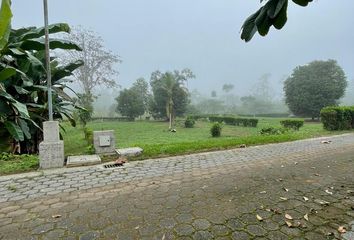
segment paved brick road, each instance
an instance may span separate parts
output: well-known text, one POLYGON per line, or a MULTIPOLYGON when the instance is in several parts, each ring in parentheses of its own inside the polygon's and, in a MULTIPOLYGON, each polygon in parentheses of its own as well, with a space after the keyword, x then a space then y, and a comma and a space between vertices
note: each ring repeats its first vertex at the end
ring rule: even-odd
POLYGON ((127 164, 123 169, 103 169, 97 166, 32 173, 15 176, 0 177, 0 239, 273 239, 354 239, 354 134, 325 138, 332 140, 332 144, 321 144, 322 139, 316 139, 240 149, 134 162, 127 164), (337 230, 339 226, 344 226, 348 231, 341 236, 337 230), (286 219, 285 214, 289 215, 294 219, 286 219), (308 215, 308 221, 303 217, 308 215))

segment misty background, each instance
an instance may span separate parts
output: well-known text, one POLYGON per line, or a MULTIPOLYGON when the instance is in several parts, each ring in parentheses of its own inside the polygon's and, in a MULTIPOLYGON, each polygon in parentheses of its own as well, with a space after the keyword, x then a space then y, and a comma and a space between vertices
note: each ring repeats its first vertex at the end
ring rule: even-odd
MULTIPOLYGON (((314 60, 336 59, 345 72, 349 83, 346 96, 341 102, 354 105, 354 55, 352 51, 354 32, 350 30, 354 21, 354 2, 349 0, 333 1, 326 0, 316 1, 304 8, 291 3, 288 12, 288 22, 280 32, 272 28, 266 37, 255 36, 250 43, 241 42, 239 31, 245 19, 259 8, 259 0, 247 1, 177 0, 132 0, 128 1, 118 0, 49 0, 49 23, 66 22, 73 26, 80 25, 96 32, 103 38, 105 47, 120 56, 123 62, 115 67, 120 74, 115 80, 122 87, 117 89, 97 88, 95 94, 99 95, 95 105, 97 111, 107 111, 122 88, 130 87, 135 80, 142 77, 149 81, 151 73, 156 70, 165 71, 188 68, 196 75, 195 79, 188 80, 187 86, 192 95, 192 102, 197 103, 202 99, 211 98, 211 94, 215 90, 217 100, 234 103, 240 102, 241 97, 257 94, 257 83, 267 75, 270 96, 279 104, 275 107, 281 112, 287 111, 280 103, 283 99, 283 82, 296 66, 306 64, 314 60), (222 88, 224 84, 231 84, 235 87, 227 94, 222 88)), ((43 26, 42 0, 13 0, 13 28, 28 26, 43 26)))

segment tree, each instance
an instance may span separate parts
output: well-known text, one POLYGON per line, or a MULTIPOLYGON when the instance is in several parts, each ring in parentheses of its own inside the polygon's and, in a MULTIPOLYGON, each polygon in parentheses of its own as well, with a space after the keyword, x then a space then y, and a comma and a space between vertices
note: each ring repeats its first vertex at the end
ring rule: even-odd
MULTIPOLYGON (((261 3, 266 2, 259 10, 247 18, 242 26, 241 39, 247 42, 251 40, 254 35, 257 31, 261 36, 265 36, 269 31, 270 27, 273 26, 277 29, 281 29, 286 24, 287 20, 287 16, 288 0, 260 0, 261 3)), ((314 0, 292 0, 295 4, 302 6, 306 6, 314 0)))
POLYGON ((153 72, 151 76, 150 84, 152 88, 153 96, 153 101, 150 101, 150 108, 154 113, 155 116, 166 117, 169 121, 169 127, 171 130, 174 117, 183 115, 187 109, 189 102, 189 94, 188 90, 185 86, 186 81, 191 78, 195 77, 193 73, 189 69, 185 69, 181 71, 168 72, 162 73, 158 71, 153 72))
POLYGON ((130 88, 132 89, 126 89, 122 90, 116 100, 118 104, 117 106, 117 110, 118 112, 132 120, 144 114, 145 110, 144 105, 143 98, 140 97, 139 92, 134 89, 130 88))
POLYGON ((87 94, 83 93, 83 94, 78 93, 77 96, 77 98, 74 98, 74 101, 79 105, 85 109, 78 109, 74 112, 77 114, 78 121, 79 120, 83 126, 86 126, 87 122, 91 121, 93 112, 93 102, 95 97, 91 94, 87 94))
MULTIPOLYGON (((38 144, 43 138, 40 127, 43 121, 48 120, 47 77, 47 73, 45 68, 44 41, 44 28, 31 27, 18 29, 10 29, 11 17, 10 1, 4 0, 1 7, 0 14, 2 22, 0 25, 0 32, 1 36, 0 41, 0 140, 1 146, 5 146, 13 145, 12 150, 16 149, 21 153, 34 153, 38 152, 38 144)), ((71 76, 73 71, 83 64, 81 60, 70 62, 64 65, 59 63, 58 59, 52 56, 51 59, 51 65, 53 104, 53 115, 54 119, 59 120, 65 117, 75 126, 75 122, 72 116, 73 109, 77 108, 72 98, 66 94, 64 90, 68 89, 66 77, 71 76)), ((73 42, 50 38, 50 49, 74 50, 81 51, 80 47, 73 42)), ((70 33, 70 27, 66 24, 61 23, 49 25, 48 29, 50 34, 61 33, 70 33)))
POLYGON ((115 79, 119 73, 114 69, 114 65, 121 62, 120 58, 112 52, 104 48, 103 44, 103 40, 97 33, 79 26, 73 29, 73 32, 66 37, 69 40, 76 43, 83 50, 80 52, 69 52, 64 55, 63 60, 74 61, 72 60, 82 59, 85 63, 85 65, 81 67, 76 71, 74 73, 74 77, 82 87, 84 93, 88 95, 93 94, 93 89, 98 86, 104 85, 108 87, 116 87, 117 84, 115 79))
POLYGON ((137 92, 139 97, 143 103, 144 107, 144 111, 146 111, 148 110, 149 92, 149 86, 147 82, 144 78, 139 78, 133 83, 132 90, 137 92))
POLYGON ((222 90, 226 93, 227 93, 233 90, 234 89, 234 85, 232 84, 224 84, 222 88, 222 90))
POLYGON ((269 79, 271 76, 271 74, 270 73, 266 73, 261 76, 253 87, 253 95, 258 99, 267 102, 271 102, 274 94, 274 92, 269 81, 269 79))
POLYGON ((294 69, 292 74, 284 83, 284 87, 286 102, 291 112, 299 116, 310 117, 314 118, 319 117, 320 111, 323 107, 338 104, 338 100, 344 95, 347 84, 345 73, 335 60, 330 60, 326 61, 315 61, 303 66, 299 66, 294 69))
POLYGON ((217 92, 214 90, 212 90, 211 93, 211 97, 216 98, 217 96, 217 92))

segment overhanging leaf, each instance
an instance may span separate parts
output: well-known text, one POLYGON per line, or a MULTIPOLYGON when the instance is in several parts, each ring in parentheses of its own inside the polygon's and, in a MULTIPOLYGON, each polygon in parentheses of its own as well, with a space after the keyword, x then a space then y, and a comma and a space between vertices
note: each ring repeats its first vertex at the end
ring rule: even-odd
POLYGON ((314 0, 293 0, 293 2, 301 6, 307 6, 309 2, 312 2, 314 0))
MULTIPOLYGON (((20 41, 21 41, 34 38, 38 38, 44 36, 45 32, 44 26, 40 28, 35 28, 29 31, 20 36, 20 41)), ((51 24, 48 26, 48 30, 49 34, 52 34, 62 32, 70 33, 70 28, 68 24, 64 23, 57 23, 55 24, 51 24)))
POLYGON ((27 139, 31 139, 30 129, 29 128, 25 120, 21 119, 18 119, 19 126, 20 126, 24 135, 27 139))
POLYGON ((259 9, 259 10, 246 19, 241 29, 242 31, 241 35, 241 39, 246 41, 247 42, 251 40, 254 35, 257 31, 257 28, 255 22, 256 19, 261 12, 262 10, 262 8, 259 9))
POLYGON ((0 71, 0 81, 6 80, 7 79, 11 77, 16 74, 16 69, 12 67, 8 67, 0 71))
POLYGON ((10 35, 11 27, 11 19, 12 17, 11 4, 10 0, 2 0, 2 2, 0 10, 0 20, 1 18, 0 25, 0 51, 2 50, 7 43, 10 35))
POLYGON ((5 127, 12 136, 16 141, 24 141, 24 136, 23 132, 19 126, 15 123, 10 121, 7 121, 4 123, 5 127))
MULTIPOLYGON (((75 50, 80 51, 82 50, 78 45, 73 42, 67 40, 57 39, 49 39, 50 49, 56 49, 75 50)), ((18 44, 18 46, 22 49, 27 50, 34 50, 41 51, 45 49, 45 39, 43 38, 37 38, 33 39, 26 40, 18 44)))

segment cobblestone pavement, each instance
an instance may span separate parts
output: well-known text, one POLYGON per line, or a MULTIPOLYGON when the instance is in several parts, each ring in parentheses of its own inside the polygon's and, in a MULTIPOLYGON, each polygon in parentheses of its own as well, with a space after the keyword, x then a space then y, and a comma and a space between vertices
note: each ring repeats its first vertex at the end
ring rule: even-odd
POLYGON ((161 239, 329 239, 354 239, 354 134, 324 138, 333 141, 329 144, 321 144, 322 138, 239 149, 133 162, 126 164, 124 168, 107 169, 97 166, 56 170, 0 177, 0 239, 161 239), (342 227, 342 234, 337 230, 342 227))

